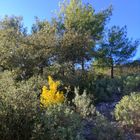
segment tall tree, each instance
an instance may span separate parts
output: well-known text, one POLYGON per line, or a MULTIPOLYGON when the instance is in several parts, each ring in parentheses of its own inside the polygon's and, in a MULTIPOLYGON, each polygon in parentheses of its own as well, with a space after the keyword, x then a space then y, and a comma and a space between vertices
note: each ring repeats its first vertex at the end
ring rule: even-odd
POLYGON ((93 56, 93 50, 96 43, 98 41, 102 38, 102 34, 107 20, 109 17, 111 13, 111 8, 109 8, 105 10, 98 13, 95 13, 95 11, 91 5, 87 4, 83 4, 81 0, 70 0, 70 2, 65 2, 60 6, 59 22, 61 26, 61 30, 60 30, 62 38, 60 44, 60 51, 61 49, 60 55, 62 52, 64 58, 62 59, 69 59, 73 64, 77 63, 81 65, 81 66, 84 71, 84 66, 85 62, 90 60, 93 56))
POLYGON ((54 54, 56 49, 57 43, 58 45, 56 31, 57 30, 56 25, 55 23, 48 23, 50 22, 46 21, 47 20, 41 21, 37 18, 35 24, 33 24, 32 29, 32 34, 27 36, 25 43, 31 48, 30 53, 32 54, 34 62, 35 62, 35 66, 39 68, 40 74, 43 73, 43 68, 50 65, 50 64, 54 58, 54 54))
POLYGON ((126 26, 125 26, 121 28, 117 26, 113 26, 112 28, 108 30, 107 36, 105 36, 104 40, 101 44, 98 50, 99 52, 99 56, 98 60, 103 64, 107 64, 105 65, 111 68, 111 78, 115 77, 114 76, 114 66, 118 65, 125 62, 134 55, 136 49, 139 44, 139 41, 137 40, 133 41, 133 40, 128 38, 127 35, 127 31, 126 26))

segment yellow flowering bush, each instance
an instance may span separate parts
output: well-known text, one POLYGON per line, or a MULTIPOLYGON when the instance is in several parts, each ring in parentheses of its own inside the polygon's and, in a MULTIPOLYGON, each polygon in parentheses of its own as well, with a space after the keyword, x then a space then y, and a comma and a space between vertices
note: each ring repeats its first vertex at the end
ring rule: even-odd
POLYGON ((42 91, 42 95, 41 93, 40 100, 41 106, 47 107, 48 106, 54 104, 61 103, 63 102, 65 98, 63 92, 58 91, 58 87, 60 86, 60 81, 54 81, 51 76, 48 76, 48 81, 49 87, 43 86, 42 91))

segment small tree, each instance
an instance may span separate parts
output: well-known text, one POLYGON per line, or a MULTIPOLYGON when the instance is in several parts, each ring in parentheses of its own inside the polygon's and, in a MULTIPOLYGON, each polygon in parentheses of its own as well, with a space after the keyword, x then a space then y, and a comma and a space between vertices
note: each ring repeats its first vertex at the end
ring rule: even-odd
POLYGON ((139 45, 139 41, 135 40, 134 42, 132 39, 128 39, 127 35, 127 31, 126 26, 125 26, 121 28, 117 26, 113 26, 108 32, 107 35, 104 40, 101 44, 98 50, 99 55, 98 57, 98 61, 99 59, 100 63, 104 64, 109 67, 111 68, 111 78, 115 77, 114 76, 114 66, 119 65, 125 62, 135 54, 135 51, 138 45, 139 45))

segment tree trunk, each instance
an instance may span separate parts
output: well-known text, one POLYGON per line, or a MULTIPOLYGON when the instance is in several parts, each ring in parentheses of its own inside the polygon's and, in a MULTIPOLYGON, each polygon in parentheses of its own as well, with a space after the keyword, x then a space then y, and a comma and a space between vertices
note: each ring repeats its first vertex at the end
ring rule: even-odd
POLYGON ((43 75, 43 67, 41 67, 39 71, 39 74, 42 75, 43 75))
POLYGON ((84 72, 85 71, 84 64, 84 59, 81 63, 82 71, 84 72))
MULTIPOLYGON (((1 71, 8 70, 8 68, 6 68, 2 65, 0 65, 0 69, 1 71)), ((11 71, 12 71, 12 70, 11 69, 11 71)))
POLYGON ((71 65, 72 69, 72 73, 75 74, 75 63, 72 62, 72 67, 71 65))
POLYGON ((112 64, 111 69, 111 78, 114 78, 114 66, 112 64))

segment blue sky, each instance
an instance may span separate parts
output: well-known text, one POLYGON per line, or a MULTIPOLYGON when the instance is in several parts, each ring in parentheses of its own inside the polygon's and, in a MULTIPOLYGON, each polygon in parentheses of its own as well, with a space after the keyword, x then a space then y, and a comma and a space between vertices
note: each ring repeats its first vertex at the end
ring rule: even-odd
MULTIPOLYGON (((136 39, 140 39, 140 0, 83 0, 84 3, 88 3, 92 4, 96 11, 98 11, 102 10, 106 8, 110 5, 112 4, 113 6, 113 14, 110 21, 108 25, 109 27, 113 25, 117 25, 122 26, 127 25, 128 33, 128 37, 131 38, 136 39)), ((5 15, 10 15, 23 16, 24 20, 24 25, 28 27, 28 30, 30 30, 30 28, 34 21, 34 17, 37 16, 42 19, 46 19, 50 20, 54 15, 54 11, 58 9, 58 5, 60 1, 61 0, 0 0, 0 18, 1 18, 5 15)), ((140 47, 139 45, 135 58, 140 58, 140 47)))

